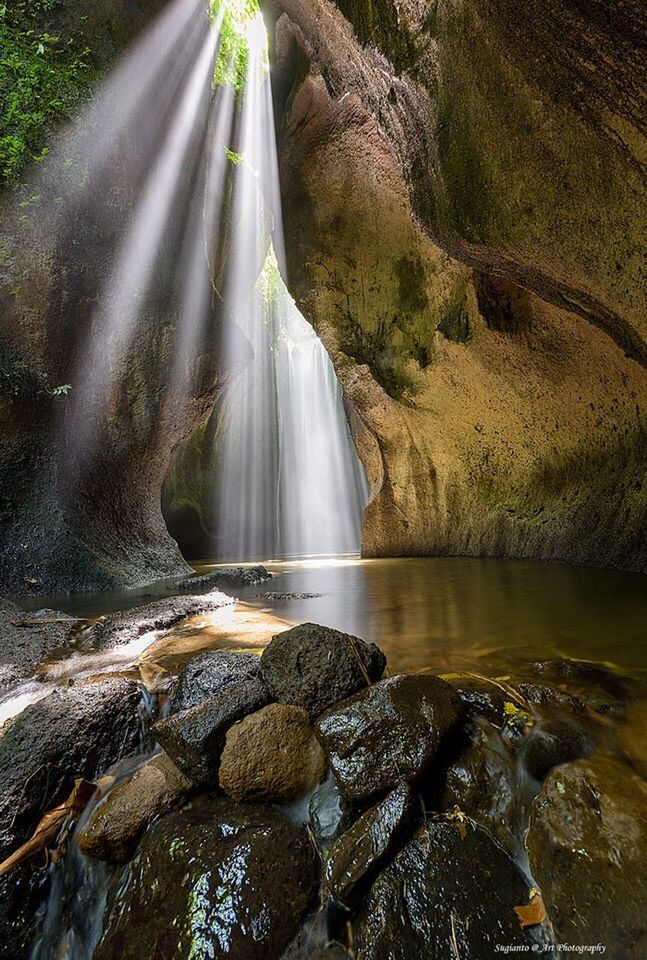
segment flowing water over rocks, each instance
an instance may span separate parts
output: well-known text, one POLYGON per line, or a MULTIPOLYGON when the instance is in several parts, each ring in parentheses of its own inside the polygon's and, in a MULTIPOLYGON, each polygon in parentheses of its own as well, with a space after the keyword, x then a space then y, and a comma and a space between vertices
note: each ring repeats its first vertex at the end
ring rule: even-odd
MULTIPOLYGON (((644 782, 635 771, 642 761, 630 718, 639 717, 647 699, 644 674, 589 661, 529 658, 485 640, 482 654, 390 677, 383 650, 352 635, 310 622, 271 634, 276 617, 258 610, 254 653, 248 652, 244 604, 210 593, 158 600, 87 626, 85 653, 59 665, 44 698, 8 721, 0 738, 0 753, 24 730, 29 742, 22 774, 12 761, 6 774, 24 782, 38 772, 37 750, 46 751, 50 782, 60 798, 75 775, 99 776, 124 755, 87 807, 62 859, 46 872, 27 862, 1 879, 12 918, 0 917, 11 960, 87 960, 112 957, 207 958, 224 949, 232 960, 331 957, 483 957, 483 947, 551 944, 553 937, 588 943, 584 929, 570 925, 573 914, 596 918, 587 927, 606 943, 611 960, 640 955, 646 933, 635 894, 614 896, 606 914, 596 901, 599 877, 607 877, 603 894, 640 879, 646 843, 642 812, 644 782), (141 661, 153 649, 163 650, 166 666, 152 710, 164 709, 152 732, 168 753, 141 736, 141 677, 155 687, 153 660, 141 661), (60 736, 55 722, 44 737, 39 719, 61 702, 60 721, 71 737, 60 736), (99 682, 81 672, 84 659, 105 672, 99 682), (172 645, 195 644, 201 630, 205 636, 195 648, 171 658, 172 645), (121 709, 129 735, 117 736, 114 720, 121 709), (72 686, 51 690, 57 676, 71 678, 80 669, 72 686), (116 679, 113 657, 122 652, 119 670, 133 679, 116 679), (192 611, 209 600, 215 605, 195 618, 192 611), (55 738, 60 767, 51 769, 55 738), (92 643, 107 660, 94 662, 92 643), (226 610, 230 626, 216 625, 226 610)), ((32 831, 54 794, 18 822, 15 810, 25 808, 19 783, 2 816, 10 853, 32 831)), ((313 602, 293 599, 286 609, 313 602)), ((24 627, 36 639, 39 625, 24 627)))

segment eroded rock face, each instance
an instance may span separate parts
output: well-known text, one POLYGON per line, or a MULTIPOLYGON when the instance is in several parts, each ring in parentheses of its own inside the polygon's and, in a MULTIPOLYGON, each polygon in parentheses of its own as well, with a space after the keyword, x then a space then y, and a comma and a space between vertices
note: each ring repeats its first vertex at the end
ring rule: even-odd
POLYGON ((532 872, 541 889, 558 941, 581 945, 601 942, 607 946, 606 955, 614 960, 643 958, 647 949, 647 933, 643 897, 647 874, 647 784, 613 759, 596 757, 557 768, 549 775, 533 805, 526 844, 532 872))
POLYGON ((362 691, 323 714, 316 725, 317 733, 344 796, 350 800, 362 800, 392 788, 401 781, 414 782, 427 770, 461 715, 460 700, 452 687, 438 677, 419 675, 388 678, 362 691))
POLYGON ((219 777, 220 786, 229 796, 238 801, 261 800, 269 802, 293 800, 320 783, 325 771, 325 758, 311 726, 307 712, 302 708, 280 704, 270 704, 236 724, 228 731, 220 762, 219 777))
POLYGON ((381 677, 386 665, 386 659, 378 647, 352 636, 317 624, 305 623, 274 637, 261 656, 261 673, 278 702, 304 707, 314 719, 327 708, 381 677))
POLYGON ((414 957, 438 958, 456 955, 474 960, 495 955, 496 943, 531 947, 537 931, 522 930, 514 910, 515 906, 529 903, 529 885, 512 860, 480 827, 466 826, 463 831, 455 822, 436 820, 423 827, 380 874, 372 886, 356 925, 358 960, 409 960, 414 957))
POLYGON ((305 830, 294 827, 276 813, 253 806, 238 805, 222 798, 202 797, 183 810, 163 818, 149 830, 141 844, 140 853, 129 870, 129 881, 124 901, 120 898, 109 907, 104 937, 95 954, 96 960, 141 960, 142 956, 165 960, 203 960, 223 954, 234 960, 272 960, 279 957, 293 936, 317 889, 316 857, 305 830))
POLYGON ((352 411, 351 424, 374 494, 363 521, 364 555, 483 554, 606 564, 645 570, 645 438, 639 411, 647 402, 645 330, 637 295, 642 285, 636 252, 643 230, 634 200, 641 190, 638 158, 642 140, 630 102, 639 79, 632 17, 642 17, 631 0, 613 24, 561 0, 512 10, 507 0, 442 1, 423 17, 422 5, 322 0, 275 0, 275 101, 282 118, 280 156, 291 292, 331 353, 352 411), (578 81, 605 49, 610 57, 591 85, 578 81))
POLYGON ((166 754, 162 753, 151 760, 138 770, 131 779, 115 787, 104 801, 94 810, 76 838, 79 847, 85 855, 112 862, 124 862, 131 859, 141 835, 150 822, 187 800, 194 787, 193 782, 183 775, 166 754))
POLYGON ((47 610, 40 611, 36 614, 26 613, 16 605, 0 598, 0 690, 9 687, 22 677, 30 676, 35 666, 50 653, 68 644, 79 625, 78 621, 68 615, 57 611, 47 610))

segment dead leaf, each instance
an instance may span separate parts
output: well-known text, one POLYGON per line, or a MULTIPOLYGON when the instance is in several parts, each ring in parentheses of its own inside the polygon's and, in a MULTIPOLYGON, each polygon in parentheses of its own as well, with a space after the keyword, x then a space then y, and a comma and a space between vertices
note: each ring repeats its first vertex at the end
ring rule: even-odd
POLYGON ((535 893, 528 904, 514 907, 514 910, 518 917, 521 925, 524 928, 541 924, 546 920, 547 916, 543 899, 539 893, 535 893))
POLYGON ((5 875, 13 869, 45 849, 54 841, 67 821, 76 819, 83 810, 96 788, 95 784, 83 779, 75 780, 74 790, 66 800, 43 816, 31 838, 0 864, 0 876, 5 875))

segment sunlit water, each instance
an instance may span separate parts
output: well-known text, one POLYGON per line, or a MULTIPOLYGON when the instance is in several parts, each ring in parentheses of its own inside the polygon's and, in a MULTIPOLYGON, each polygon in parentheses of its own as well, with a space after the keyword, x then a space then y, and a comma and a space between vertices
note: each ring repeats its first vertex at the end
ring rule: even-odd
MULTIPOLYGON (((484 669, 498 667, 502 653, 521 659, 542 659, 559 656, 614 662, 627 667, 647 668, 647 582, 643 576, 616 571, 512 561, 453 558, 285 562, 266 564, 274 577, 266 583, 233 591, 235 595, 292 623, 311 621, 336 627, 379 644, 387 653, 392 671, 420 669, 477 655, 484 669), (300 593, 321 594, 307 599, 272 599, 272 593, 300 593)), ((160 594, 173 592, 171 581, 145 593, 131 592, 31 599, 23 603, 28 610, 45 605, 81 616, 93 616, 151 601, 160 594)), ((213 568, 202 565, 199 573, 213 568)))

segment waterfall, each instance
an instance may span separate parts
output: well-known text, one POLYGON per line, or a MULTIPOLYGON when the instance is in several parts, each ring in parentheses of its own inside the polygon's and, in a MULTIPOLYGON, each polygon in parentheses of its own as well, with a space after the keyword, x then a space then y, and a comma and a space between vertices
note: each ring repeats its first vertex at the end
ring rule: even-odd
POLYGON ((79 288, 86 293, 89 307, 70 323, 77 363, 69 375, 74 385, 62 416, 63 492, 71 500, 94 470, 105 470, 100 455, 106 431, 116 455, 121 455, 119 417, 132 415, 121 398, 139 390, 138 422, 154 436, 158 420, 179 423, 200 389, 205 355, 214 355, 230 382, 219 402, 213 475, 216 559, 241 560, 359 554, 362 512, 368 498, 366 479, 349 431, 342 391, 325 348, 288 293, 277 154, 266 29, 257 0, 173 0, 108 80, 53 155, 48 168, 49 192, 62 198, 59 247, 78 259, 79 288), (79 229, 105 266, 88 285, 94 265, 77 254, 79 229), (142 384, 143 356, 159 361, 158 384, 142 384))
POLYGON ((217 523, 221 559, 230 560, 352 555, 359 553, 361 541, 361 519, 368 493, 365 475, 350 436, 340 384, 325 348, 291 298, 280 275, 274 255, 270 252, 254 293, 252 308, 243 312, 240 326, 253 348, 253 357, 231 388, 221 408, 216 438, 217 474, 217 523))

